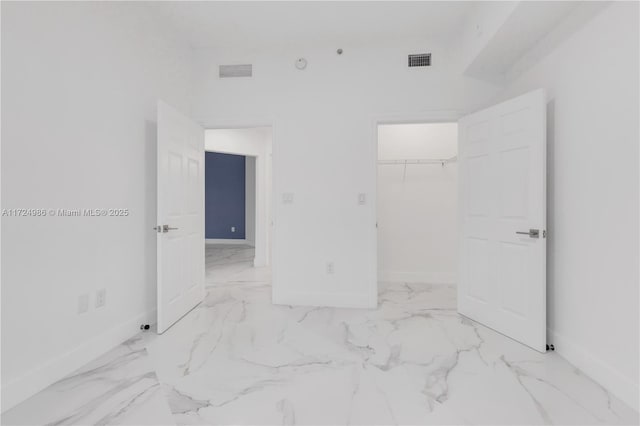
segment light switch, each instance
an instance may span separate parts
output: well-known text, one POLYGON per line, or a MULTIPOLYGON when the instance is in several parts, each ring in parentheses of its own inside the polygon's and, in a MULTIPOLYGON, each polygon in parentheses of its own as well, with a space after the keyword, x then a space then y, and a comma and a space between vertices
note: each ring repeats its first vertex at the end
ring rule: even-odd
POLYGON ((366 194, 364 193, 359 193, 358 196, 358 204, 361 205, 365 205, 366 203, 366 194))

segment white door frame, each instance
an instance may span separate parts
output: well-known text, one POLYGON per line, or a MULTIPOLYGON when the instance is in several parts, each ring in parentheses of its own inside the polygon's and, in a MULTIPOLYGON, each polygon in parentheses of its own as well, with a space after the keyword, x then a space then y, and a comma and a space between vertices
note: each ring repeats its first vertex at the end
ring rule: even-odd
POLYGON ((374 182, 374 190, 371 198, 375 211, 376 224, 374 223, 376 235, 370 256, 374 261, 374 286, 369 296, 373 300, 377 301, 378 293, 378 234, 377 227, 378 205, 377 201, 378 197, 378 125, 406 124, 452 123, 457 123, 462 115, 459 111, 453 110, 431 110, 418 113, 413 113, 378 115, 373 118, 371 127, 373 144, 372 145, 371 156, 372 160, 370 163, 372 168, 372 172, 375 177, 374 182))
POLYGON ((274 215, 274 207, 273 162, 273 151, 275 136, 275 124, 271 121, 254 121, 250 122, 217 122, 205 126, 205 152, 214 152, 247 156, 256 158, 256 203, 255 226, 255 242, 256 252, 253 266, 260 267, 272 265, 272 261, 274 241, 273 223, 275 222, 274 215), (272 150, 271 158, 263 153, 252 151, 246 149, 221 146, 212 146, 208 136, 211 130, 232 130, 258 128, 267 127, 271 128, 272 150), (269 196, 267 189, 259 183, 261 176, 271 180, 271 195, 269 196))

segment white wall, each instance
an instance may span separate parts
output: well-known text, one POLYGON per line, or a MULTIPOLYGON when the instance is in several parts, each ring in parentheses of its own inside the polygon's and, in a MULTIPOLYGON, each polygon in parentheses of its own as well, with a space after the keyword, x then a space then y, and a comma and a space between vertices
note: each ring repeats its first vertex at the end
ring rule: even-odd
POLYGON ((175 40, 165 29, 148 20, 140 5, 117 3, 52 3, 2 2, 2 208, 129 208, 130 217, 2 218, 2 410, 6 410, 20 400, 60 378, 139 331, 139 324, 154 321, 156 300, 155 217, 156 100, 160 97, 188 114, 191 50, 175 40), (77 315, 78 296, 83 293, 91 294, 89 313, 77 315), (94 309, 95 290, 106 288, 106 307, 94 309))
POLYGON ((556 49, 510 84, 500 98, 506 98, 540 87, 548 90, 548 228, 548 298, 550 337, 558 353, 638 410, 639 280, 639 176, 638 172, 639 146, 639 36, 638 3, 613 3, 566 40, 556 49))
POLYGON ((469 68, 500 30, 517 8, 518 8, 520 1, 477 1, 472 3, 472 8, 465 18, 465 23, 459 33, 454 37, 453 46, 460 69, 468 72, 469 68))
POLYGON ((246 156, 245 159, 245 239, 248 244, 255 247, 256 231, 256 158, 258 157, 246 156))
POLYGON ((211 129, 205 130, 205 150, 209 151, 242 155, 255 158, 255 195, 254 200, 255 206, 254 213, 255 223, 253 231, 255 248, 254 266, 265 266, 270 264, 272 243, 270 227, 271 219, 272 182, 270 178, 272 165, 270 160, 272 147, 272 127, 263 127, 219 129, 211 129))
POLYGON ((498 91, 490 84, 464 77, 455 70, 446 50, 437 41, 411 40, 369 47, 356 47, 348 45, 317 47, 296 50, 244 51, 197 50, 194 86, 194 117, 206 127, 224 127, 225 122, 249 125, 257 122, 273 124, 274 208, 273 298, 278 303, 364 307, 376 306, 376 269, 375 188, 376 176, 375 119, 383 117, 426 117, 442 110, 454 110, 454 116, 483 103, 498 91), (253 63, 253 78, 218 79, 217 65, 229 63, 253 63), (406 54, 426 51, 432 52, 434 65, 428 69, 407 69, 406 54), (308 60, 307 70, 299 71, 293 65, 300 55, 308 60), (358 192, 369 196, 366 206, 357 205, 358 192), (283 193, 293 193, 293 203, 282 204, 283 193), (326 274, 326 262, 334 262, 334 274, 326 274), (342 56, 335 53, 338 47, 345 49, 342 56))
MULTIPOLYGON (((457 241, 457 162, 451 162, 443 166, 439 164, 378 164, 378 274, 381 281, 452 284, 456 282, 458 264, 457 241)), ((407 124, 381 125, 378 129, 378 160, 429 159, 447 159, 457 155, 457 123, 430 123, 426 124, 407 124)))

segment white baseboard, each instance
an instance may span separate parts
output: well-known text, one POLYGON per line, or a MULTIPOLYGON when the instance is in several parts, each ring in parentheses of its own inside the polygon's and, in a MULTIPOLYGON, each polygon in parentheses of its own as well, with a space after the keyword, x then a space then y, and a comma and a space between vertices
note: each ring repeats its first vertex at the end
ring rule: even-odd
POLYGON ((240 245, 254 245, 245 239, 205 239, 205 243, 208 244, 219 244, 240 245))
POLYGON ((6 411, 77 370, 89 362, 97 358, 133 336, 140 332, 139 325, 144 324, 156 324, 156 309, 149 312, 138 315, 96 336, 68 352, 53 359, 29 371, 20 377, 14 379, 2 386, 1 392, 2 396, 2 412, 6 411))
POLYGON ((554 346, 557 353, 598 383, 611 393, 635 410, 639 412, 639 389, 638 384, 633 382, 632 379, 616 370, 613 366, 591 355, 589 350, 582 347, 561 334, 548 328, 548 334, 550 341, 554 346))
POLYGON ((419 283, 439 284, 454 285, 457 281, 455 273, 422 272, 412 272, 398 271, 382 270, 378 272, 378 280, 385 282, 396 282, 419 283))
POLYGON ((369 295, 360 293, 324 293, 290 292, 277 292, 274 287, 272 298, 272 303, 278 305, 309 306, 348 308, 373 309, 377 307, 377 294, 373 294, 369 295))

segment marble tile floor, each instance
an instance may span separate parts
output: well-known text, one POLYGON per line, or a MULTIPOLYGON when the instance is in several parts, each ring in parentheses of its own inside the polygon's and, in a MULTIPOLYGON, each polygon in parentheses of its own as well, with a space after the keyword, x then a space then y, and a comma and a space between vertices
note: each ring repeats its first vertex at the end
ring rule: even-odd
POLYGON ((63 379, 45 389, 24 402, 2 414, 1 425, 162 425, 175 423, 164 393, 146 349, 144 335, 141 333, 63 379))
POLYGON ((378 310, 365 310, 307 307, 275 306, 270 303, 269 271, 252 268, 252 249, 236 247, 228 250, 209 247, 207 251, 207 300, 161 336, 147 331, 2 415, 2 424, 136 424, 348 425, 489 424, 516 425, 563 424, 638 424, 639 415, 554 353, 540 354, 455 313, 455 288, 424 284, 380 283, 378 310))
POLYGON ((270 268, 253 268, 253 262, 255 251, 254 247, 246 245, 207 244, 205 252, 205 259, 206 269, 205 278, 207 286, 225 285, 243 283, 254 283, 258 282, 265 283, 270 283, 270 268))

